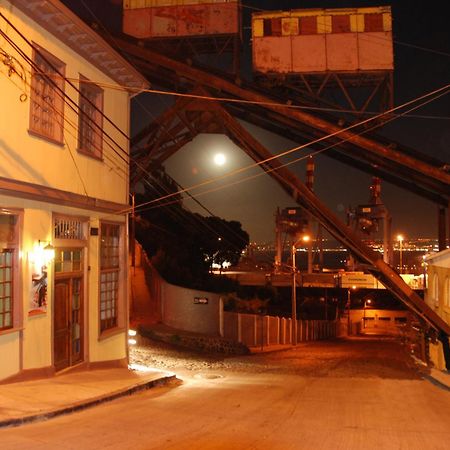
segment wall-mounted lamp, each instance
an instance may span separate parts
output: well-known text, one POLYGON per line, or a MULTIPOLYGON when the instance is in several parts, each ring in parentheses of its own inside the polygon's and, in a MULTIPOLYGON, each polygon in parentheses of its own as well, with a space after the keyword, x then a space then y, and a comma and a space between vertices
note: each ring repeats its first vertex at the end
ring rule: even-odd
POLYGON ((44 248, 43 246, 44 256, 45 260, 47 264, 52 261, 55 257, 55 249, 51 243, 49 241, 48 243, 44 248))
POLYGON ((39 240, 34 246, 32 251, 29 253, 30 261, 34 264, 36 268, 40 268, 49 264, 55 257, 55 250, 49 241, 43 241, 39 240))

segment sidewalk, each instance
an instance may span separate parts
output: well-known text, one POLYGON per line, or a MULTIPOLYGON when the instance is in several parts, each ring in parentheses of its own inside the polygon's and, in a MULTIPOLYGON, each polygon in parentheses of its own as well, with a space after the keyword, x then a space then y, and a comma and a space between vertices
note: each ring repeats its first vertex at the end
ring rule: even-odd
POLYGON ((132 393, 173 382, 176 378, 175 374, 151 369, 128 370, 124 368, 114 368, 71 372, 50 378, 0 385, 0 427, 17 426, 85 409, 132 393))

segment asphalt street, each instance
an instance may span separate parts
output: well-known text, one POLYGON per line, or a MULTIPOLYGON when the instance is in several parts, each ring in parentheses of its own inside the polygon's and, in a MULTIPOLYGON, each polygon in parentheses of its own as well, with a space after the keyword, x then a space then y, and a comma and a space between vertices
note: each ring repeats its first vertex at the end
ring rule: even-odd
POLYGON ((172 350, 168 345, 156 344, 134 348, 132 358, 137 363, 174 371, 180 380, 178 384, 149 390, 83 411, 44 422, 0 430, 1 449, 239 449, 447 449, 450 441, 450 393, 423 379, 424 369, 416 366, 401 344, 389 339, 365 339, 304 343, 294 349, 280 352, 228 358, 172 350))

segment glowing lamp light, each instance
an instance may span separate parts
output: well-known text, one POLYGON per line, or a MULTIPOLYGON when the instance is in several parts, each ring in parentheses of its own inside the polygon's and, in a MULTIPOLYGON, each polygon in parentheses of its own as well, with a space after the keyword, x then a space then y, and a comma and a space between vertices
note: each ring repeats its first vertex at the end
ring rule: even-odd
POLYGON ((303 242, 307 243, 308 242, 310 241, 310 236, 308 235, 304 235, 302 238, 303 242))
POLYGON ((40 267, 47 266, 55 257, 55 250, 53 246, 49 243, 44 246, 47 241, 43 241, 39 240, 37 244, 34 245, 33 250, 29 253, 30 261, 35 264, 36 267, 40 267))
POLYGON ((128 344, 131 345, 136 345, 137 342, 136 339, 134 339, 130 338, 129 340, 128 338, 128 344))
POLYGON ((128 335, 132 337, 136 336, 137 332, 136 330, 129 329, 128 331, 128 335))

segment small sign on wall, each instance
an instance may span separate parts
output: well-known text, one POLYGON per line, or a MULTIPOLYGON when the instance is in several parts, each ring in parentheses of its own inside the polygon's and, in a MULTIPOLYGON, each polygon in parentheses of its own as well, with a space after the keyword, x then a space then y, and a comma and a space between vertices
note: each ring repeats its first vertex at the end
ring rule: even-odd
POLYGON ((206 297, 194 297, 194 304, 208 304, 209 302, 208 298, 206 297))

